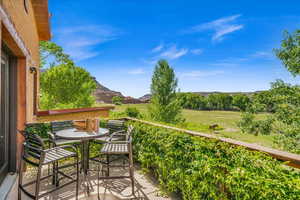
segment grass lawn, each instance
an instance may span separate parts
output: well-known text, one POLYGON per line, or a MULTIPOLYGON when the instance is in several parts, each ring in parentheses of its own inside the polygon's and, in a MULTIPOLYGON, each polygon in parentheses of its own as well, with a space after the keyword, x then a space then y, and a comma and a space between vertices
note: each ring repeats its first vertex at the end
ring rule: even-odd
MULTIPOLYGON (((247 142, 254 143, 270 147, 272 147, 273 141, 273 135, 260 135, 256 136, 251 134, 241 133, 239 129, 236 124, 240 120, 241 116, 241 112, 231 111, 201 111, 189 110, 183 109, 183 116, 186 120, 185 128, 197 131, 214 134, 208 128, 209 125, 216 124, 220 125, 224 130, 220 131, 218 135, 235 139, 247 142)), ((123 104, 125 105, 116 106, 116 109, 114 111, 120 112, 124 111, 128 107, 135 107, 139 109, 141 113, 147 115, 147 104, 123 104)), ((259 119, 263 119, 269 114, 258 114, 257 117, 259 119)))

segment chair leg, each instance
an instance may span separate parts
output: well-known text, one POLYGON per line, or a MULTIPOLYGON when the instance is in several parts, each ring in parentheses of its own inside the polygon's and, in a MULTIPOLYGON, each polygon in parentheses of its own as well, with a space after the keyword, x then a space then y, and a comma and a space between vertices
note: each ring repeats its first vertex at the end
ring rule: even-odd
POLYGON ((58 167, 58 161, 56 161, 55 164, 55 186, 58 187, 59 187, 59 182, 58 169, 59 165, 58 167))
POLYGON ((107 176, 110 176, 110 158, 109 160, 110 156, 108 155, 106 156, 107 160, 107 176))
POLYGON ((55 185, 56 183, 56 174, 55 167, 55 163, 52 163, 52 185, 55 185))
POLYGON ((76 179, 76 200, 78 199, 79 185, 79 159, 80 158, 76 157, 76 166, 77 170, 76 179))
POLYGON ((42 166, 40 163, 40 167, 39 165, 36 179, 35 196, 35 200, 38 200, 39 198, 39 192, 40 186, 40 182, 41 174, 42 166))
POLYGON ((100 181, 100 164, 98 164, 98 165, 97 169, 98 167, 97 172, 97 194, 98 200, 100 200, 100 193, 99 189, 100 181))
POLYGON ((134 172, 133 161, 132 154, 129 154, 129 172, 131 181, 132 189, 132 195, 134 195, 134 172))
MULTIPOLYGON (((57 181, 57 175, 56 166, 56 162, 53 162, 52 165, 52 185, 55 185, 56 187, 57 181)), ((56 146, 58 145, 55 144, 51 145, 51 148, 58 147, 56 146)))
MULTIPOLYGON (((23 165, 24 165, 22 157, 21 158, 19 162, 19 173, 18 188, 18 200, 21 200, 21 191, 20 187, 22 186, 23 178, 23 165)), ((23 152, 22 155, 23 157, 23 152)))

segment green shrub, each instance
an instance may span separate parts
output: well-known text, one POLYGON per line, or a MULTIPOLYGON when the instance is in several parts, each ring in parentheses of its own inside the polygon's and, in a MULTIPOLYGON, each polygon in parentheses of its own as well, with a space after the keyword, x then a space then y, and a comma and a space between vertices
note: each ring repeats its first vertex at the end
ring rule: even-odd
POLYGON ((257 131, 257 127, 258 125, 259 124, 255 123, 254 118, 255 118, 253 113, 245 112, 246 113, 242 113, 241 119, 237 124, 239 128, 240 128, 243 133, 255 133, 257 131))
POLYGON ((259 120, 257 121, 258 125, 258 132, 264 135, 270 135, 272 131, 273 118, 269 117, 265 120, 259 120))
POLYGON ((124 99, 120 96, 116 96, 112 97, 112 103, 116 105, 121 105, 123 100, 124 99))
POLYGON ((135 107, 127 107, 124 112, 125 112, 126 115, 130 117, 136 118, 140 117, 141 114, 139 110, 135 107))
POLYGON ((272 117, 269 117, 265 120, 255 120, 255 116, 254 114, 249 112, 244 112, 246 113, 242 113, 242 115, 241 119, 237 124, 237 125, 241 130, 243 133, 247 133, 251 134, 258 135, 259 133, 265 135, 269 135, 272 131, 272 127, 273 121, 274 121, 272 117))
POLYGON ((168 191, 180 193, 184 200, 217 199, 242 199, 246 200, 259 199, 300 199, 300 172, 283 166, 282 163, 263 153, 251 151, 222 142, 211 139, 191 136, 181 132, 156 127, 136 122, 131 122, 135 127, 133 135, 134 153, 135 158, 141 163, 142 167, 153 171, 158 178, 160 184, 164 186, 168 191))

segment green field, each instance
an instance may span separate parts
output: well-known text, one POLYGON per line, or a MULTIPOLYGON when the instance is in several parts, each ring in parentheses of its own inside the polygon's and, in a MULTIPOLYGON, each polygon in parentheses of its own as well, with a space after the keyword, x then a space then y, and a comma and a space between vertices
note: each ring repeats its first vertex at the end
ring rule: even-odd
MULTIPOLYGON (((273 135, 260 135, 256 136, 251 134, 241 133, 239 129, 236 124, 240 120, 241 116, 241 112, 231 111, 202 111, 188 110, 184 109, 183 112, 183 117, 187 120, 183 128, 194 130, 207 133, 215 134, 217 133, 213 133, 208 129, 209 125, 217 124, 223 128, 223 130, 218 131, 217 135, 231 138, 247 142, 254 143, 266 146, 272 147, 273 139, 273 135)), ((124 111, 128 107, 135 107, 139 109, 142 114, 147 115, 147 104, 123 104, 125 105, 116 106, 115 112, 120 112, 124 111)), ((269 114, 261 114, 257 115, 257 119, 263 119, 269 114)))

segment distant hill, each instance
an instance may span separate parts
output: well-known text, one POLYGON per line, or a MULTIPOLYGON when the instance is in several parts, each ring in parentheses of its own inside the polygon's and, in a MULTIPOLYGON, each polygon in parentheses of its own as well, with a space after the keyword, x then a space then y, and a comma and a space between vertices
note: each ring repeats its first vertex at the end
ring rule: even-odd
POLYGON ((95 96, 97 104, 98 103, 112 103, 112 98, 115 96, 119 96, 123 98, 123 103, 128 104, 143 103, 138 99, 136 99, 132 97, 126 97, 120 92, 115 91, 111 90, 110 89, 106 87, 101 84, 93 77, 95 82, 97 86, 96 89, 93 94, 95 96))
MULTIPOLYGON (((126 104, 131 104, 148 103, 150 102, 151 94, 147 94, 139 98, 134 98, 129 96, 125 96, 120 92, 111 90, 101 84, 93 77, 96 83, 97 87, 93 94, 95 96, 97 104, 98 103, 112 103, 112 98, 115 96, 119 96, 123 98, 123 103, 126 104)), ((211 92, 192 92, 203 96, 207 96, 211 94, 223 93, 231 95, 240 94, 252 95, 251 94, 262 92, 261 91, 249 92, 222 92, 215 91, 211 92)))
POLYGON ((248 92, 223 92, 214 91, 210 92, 194 92, 192 93, 198 94, 203 96, 207 96, 211 94, 226 94, 233 95, 240 94, 251 95, 253 94, 262 92, 263 91, 248 92))
MULTIPOLYGON (((223 92, 213 91, 211 92, 191 92, 193 93, 204 96, 207 96, 211 94, 226 94, 233 95, 240 94, 251 95, 253 94, 262 92, 263 91, 247 92, 223 92)), ((140 101, 147 103, 149 102, 151 98, 151 94, 147 94, 139 98, 140 101)))
POLYGON ((152 94, 147 94, 139 98, 139 100, 145 103, 148 103, 150 101, 151 95, 152 94))

